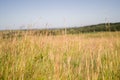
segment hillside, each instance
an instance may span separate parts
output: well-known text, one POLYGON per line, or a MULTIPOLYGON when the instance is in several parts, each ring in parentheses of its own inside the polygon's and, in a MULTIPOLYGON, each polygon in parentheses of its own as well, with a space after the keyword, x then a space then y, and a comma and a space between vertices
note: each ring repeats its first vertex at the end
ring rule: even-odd
POLYGON ((68 33, 79 33, 83 32, 81 33, 90 32, 95 32, 108 31, 120 31, 120 22, 116 23, 105 23, 94 25, 87 26, 81 27, 71 28, 67 29, 68 33))

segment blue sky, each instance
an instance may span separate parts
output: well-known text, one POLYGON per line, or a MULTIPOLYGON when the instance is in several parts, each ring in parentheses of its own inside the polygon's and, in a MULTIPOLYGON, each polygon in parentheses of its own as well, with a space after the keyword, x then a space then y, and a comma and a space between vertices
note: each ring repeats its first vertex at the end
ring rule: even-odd
POLYGON ((103 23, 107 21, 112 22, 120 22, 120 0, 0 0, 0 29, 10 29, 29 28, 49 28, 64 27, 68 27, 81 26, 94 24, 103 23))

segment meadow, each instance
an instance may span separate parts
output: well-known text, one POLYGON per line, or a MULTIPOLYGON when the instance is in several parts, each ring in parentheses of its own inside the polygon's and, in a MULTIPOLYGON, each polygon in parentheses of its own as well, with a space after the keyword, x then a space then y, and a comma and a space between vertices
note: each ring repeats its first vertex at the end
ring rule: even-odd
POLYGON ((120 80, 120 32, 115 31, 117 32, 104 32, 84 33, 77 34, 53 35, 45 35, 35 36, 25 34, 21 37, 17 37, 5 38, 0 37, 0 80, 120 80))

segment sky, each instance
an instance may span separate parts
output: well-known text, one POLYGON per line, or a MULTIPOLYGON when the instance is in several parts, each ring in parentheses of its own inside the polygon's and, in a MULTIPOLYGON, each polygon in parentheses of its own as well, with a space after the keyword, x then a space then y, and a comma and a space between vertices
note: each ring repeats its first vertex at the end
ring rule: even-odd
POLYGON ((0 0, 0 29, 15 29, 34 28, 40 29, 45 28, 58 28, 73 27, 89 25, 102 23, 109 22, 120 22, 120 0, 0 0))

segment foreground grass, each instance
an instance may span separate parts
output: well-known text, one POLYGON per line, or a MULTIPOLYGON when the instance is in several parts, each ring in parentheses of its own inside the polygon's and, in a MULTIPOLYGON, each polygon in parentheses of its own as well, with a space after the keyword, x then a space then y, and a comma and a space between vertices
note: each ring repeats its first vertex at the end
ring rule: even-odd
POLYGON ((0 39, 0 79, 3 80, 120 80, 120 32, 102 32, 100 33, 91 33, 75 35, 68 35, 48 36, 29 36, 25 35, 24 37, 20 37, 20 38, 16 37, 8 39, 0 39))

